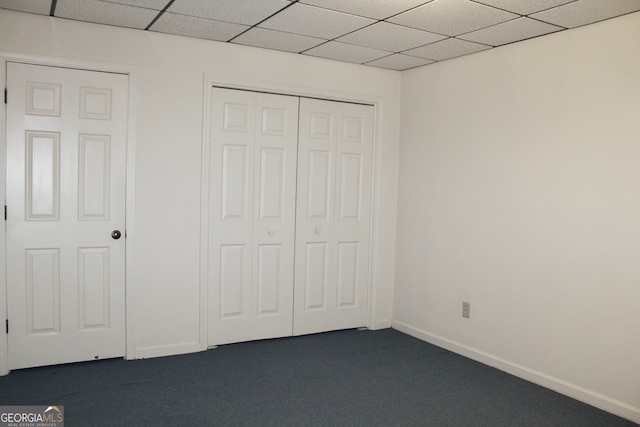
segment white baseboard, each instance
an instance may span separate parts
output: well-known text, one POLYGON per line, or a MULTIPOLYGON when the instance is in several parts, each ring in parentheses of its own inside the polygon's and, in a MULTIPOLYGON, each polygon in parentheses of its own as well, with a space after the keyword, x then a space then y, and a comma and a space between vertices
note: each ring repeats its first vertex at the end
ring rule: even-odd
POLYGON ((202 351, 200 344, 197 340, 193 342, 175 344, 144 347, 140 347, 135 350, 135 359, 141 359, 168 356, 191 353, 202 351))
POLYGON ((378 330, 390 328, 392 326, 392 322, 391 319, 376 321, 371 325, 369 325, 368 329, 373 330, 378 330))
POLYGON ((640 408, 628 404, 546 374, 509 361, 488 353, 470 347, 396 320, 391 320, 391 327, 414 337, 495 368, 570 397, 595 407, 640 424, 640 408))

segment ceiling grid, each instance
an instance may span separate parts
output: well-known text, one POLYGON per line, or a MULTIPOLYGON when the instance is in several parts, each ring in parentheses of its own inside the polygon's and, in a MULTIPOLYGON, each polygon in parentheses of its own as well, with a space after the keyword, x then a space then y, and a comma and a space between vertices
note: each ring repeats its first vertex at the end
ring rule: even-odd
POLYGON ((325 58, 401 71, 482 51, 640 11, 640 0, 131 0, 0 0, 0 8, 75 20, 245 45, 325 58))

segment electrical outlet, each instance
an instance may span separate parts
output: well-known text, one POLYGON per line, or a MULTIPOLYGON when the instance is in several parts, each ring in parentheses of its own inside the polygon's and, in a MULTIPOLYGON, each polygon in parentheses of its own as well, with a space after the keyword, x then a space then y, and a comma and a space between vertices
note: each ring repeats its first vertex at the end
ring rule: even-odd
POLYGON ((465 318, 470 318, 470 303, 468 302, 463 302, 462 305, 462 317, 465 318))

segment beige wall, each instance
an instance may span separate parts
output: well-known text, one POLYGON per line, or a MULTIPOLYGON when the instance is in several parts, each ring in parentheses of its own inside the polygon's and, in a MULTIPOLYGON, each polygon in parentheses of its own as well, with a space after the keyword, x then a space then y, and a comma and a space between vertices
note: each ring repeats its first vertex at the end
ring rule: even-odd
MULTIPOLYGON (((366 100, 377 103, 377 129, 375 177, 378 187, 374 200, 374 236, 380 243, 373 252, 375 302, 371 318, 371 326, 381 327, 390 326, 394 272, 395 230, 400 73, 391 71, 292 54, 221 43, 19 13, 0 9, 0 53, 53 57, 133 66, 136 71, 135 229, 133 264, 135 280, 127 285, 133 293, 134 306, 129 324, 134 326, 133 348, 129 354, 144 357, 192 351, 200 346, 200 234, 201 148, 203 129, 204 76, 215 81, 342 99, 366 100)), ((0 343, 0 372, 5 362, 6 342, 4 338, 0 343)), ((6 292, 0 288, 0 315, 4 315, 6 292)), ((3 230, 0 239, 4 247, 3 230)))
POLYGON ((405 72, 402 83, 401 141, 394 325, 408 332, 640 422, 640 92, 640 13, 405 72), (461 318, 462 301, 471 302, 471 319, 461 318))

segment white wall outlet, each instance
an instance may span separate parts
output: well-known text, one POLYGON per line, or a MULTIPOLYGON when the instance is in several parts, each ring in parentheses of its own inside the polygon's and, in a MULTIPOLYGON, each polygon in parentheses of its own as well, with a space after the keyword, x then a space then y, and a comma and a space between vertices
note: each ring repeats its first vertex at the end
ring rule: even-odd
POLYGON ((465 318, 470 318, 470 303, 468 302, 463 302, 462 305, 462 317, 465 318))

